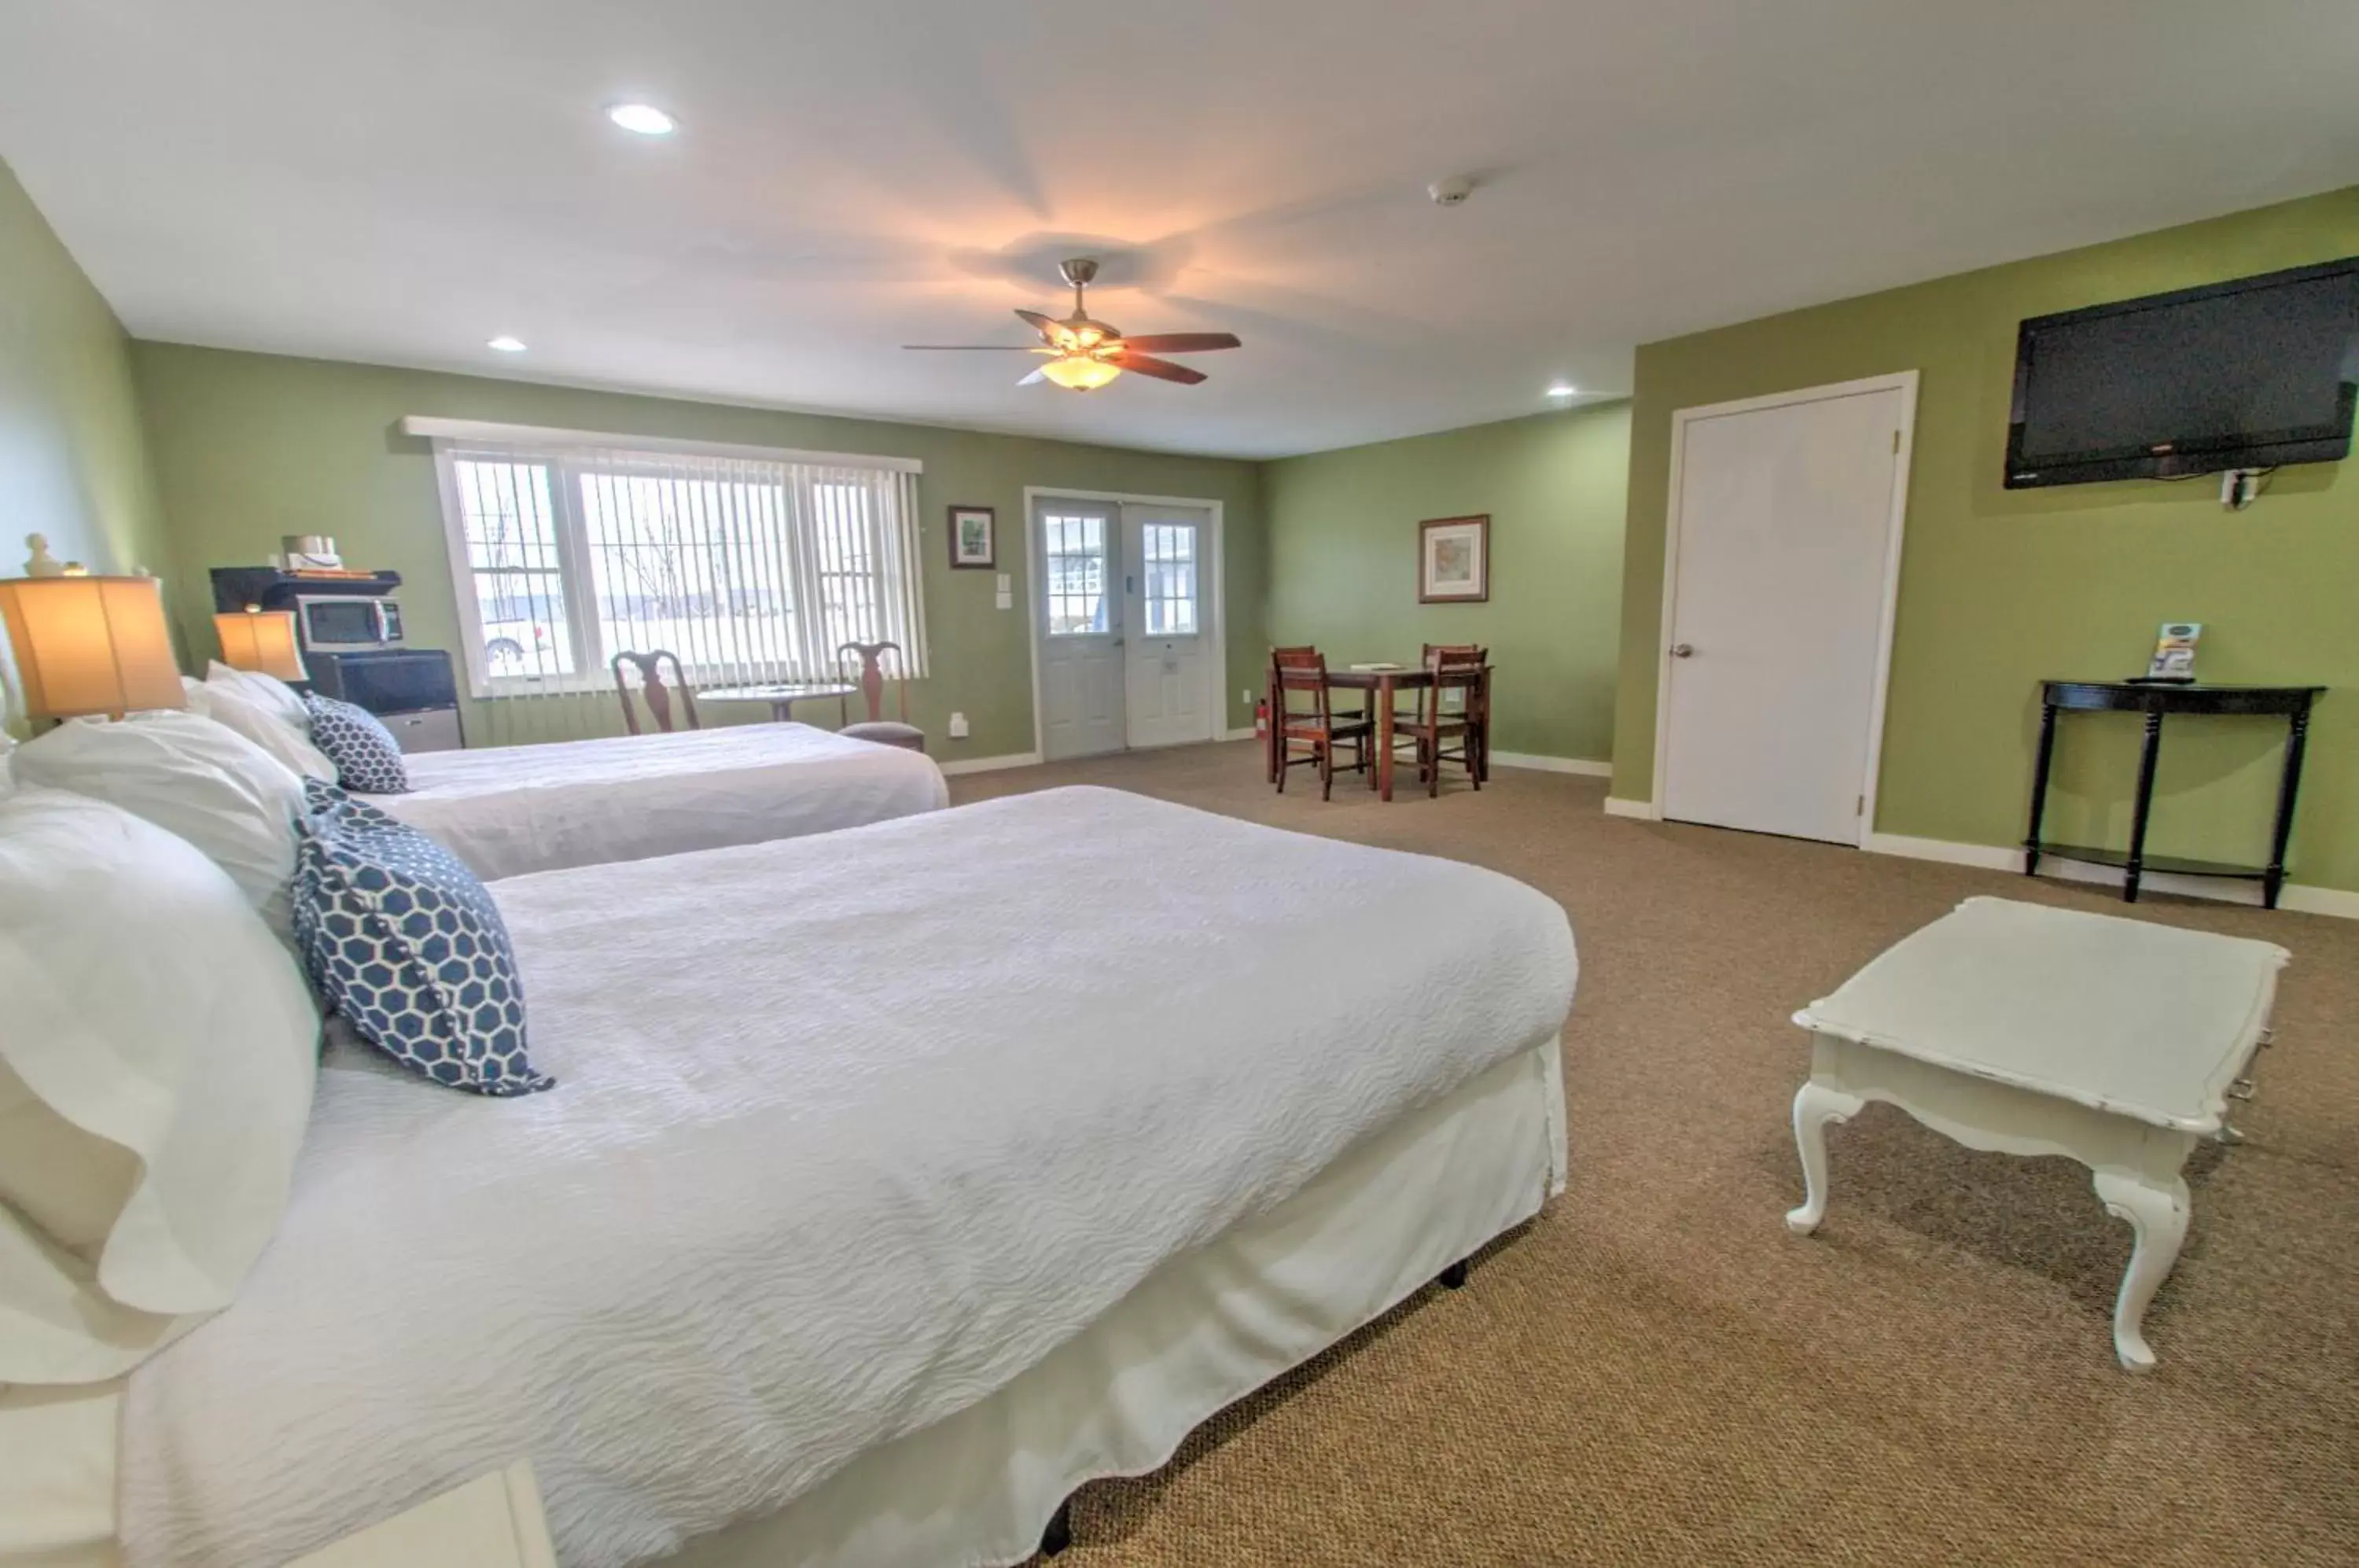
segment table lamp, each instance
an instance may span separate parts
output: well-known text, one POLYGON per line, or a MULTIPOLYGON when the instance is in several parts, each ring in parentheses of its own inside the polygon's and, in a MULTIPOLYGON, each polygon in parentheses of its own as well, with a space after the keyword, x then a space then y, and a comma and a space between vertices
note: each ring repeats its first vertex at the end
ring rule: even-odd
POLYGON ((266 611, 250 604, 244 611, 216 614, 214 622, 223 661, 234 669, 266 674, 286 681, 300 681, 309 679, 297 641, 295 611, 266 611))
POLYGON ((82 574, 69 568, 60 574, 0 580, 0 614, 14 651, 29 717, 60 719, 103 713, 118 720, 130 711, 184 707, 185 700, 156 578, 82 574))

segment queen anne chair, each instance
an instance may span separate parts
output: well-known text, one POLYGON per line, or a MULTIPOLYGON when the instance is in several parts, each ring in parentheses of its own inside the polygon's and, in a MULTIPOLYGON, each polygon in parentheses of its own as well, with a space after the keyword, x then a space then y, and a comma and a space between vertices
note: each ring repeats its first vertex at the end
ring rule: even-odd
POLYGON ((640 674, 640 695, 653 722, 665 734, 673 730, 670 694, 661 677, 661 661, 669 659, 689 729, 701 729, 693 691, 685 680, 684 670, 676 654, 660 649, 649 652, 625 651, 616 653, 610 661, 627 733, 634 735, 642 733, 622 668, 627 660, 637 668, 640 674))
POLYGON ((861 661, 857 678, 866 702, 868 720, 843 726, 838 733, 855 738, 924 753, 926 737, 921 730, 908 723, 906 664, 900 648, 891 641, 871 643, 848 642, 838 648, 839 657, 855 653, 861 661), (893 678, 897 721, 888 721, 882 718, 882 698, 886 678, 884 655, 892 654, 897 672, 893 678))

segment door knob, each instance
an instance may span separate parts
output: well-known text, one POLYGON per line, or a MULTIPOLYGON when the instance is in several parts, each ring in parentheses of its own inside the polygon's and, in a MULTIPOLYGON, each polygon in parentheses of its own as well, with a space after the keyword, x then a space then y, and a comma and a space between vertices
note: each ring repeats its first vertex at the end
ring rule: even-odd
POLYGON ((1669 650, 1672 657, 1681 659, 1692 657, 1694 650, 1692 644, 1682 642, 1672 645, 1669 650))

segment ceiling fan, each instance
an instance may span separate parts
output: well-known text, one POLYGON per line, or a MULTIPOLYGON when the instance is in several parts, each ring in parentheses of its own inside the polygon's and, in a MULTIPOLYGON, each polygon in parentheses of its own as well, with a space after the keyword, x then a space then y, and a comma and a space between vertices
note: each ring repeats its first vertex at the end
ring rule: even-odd
POLYGON ((1155 356, 1164 354, 1189 354, 1240 347, 1240 339, 1228 332, 1184 332, 1126 337, 1110 324, 1089 317, 1084 307, 1084 289, 1095 278, 1100 264, 1094 258, 1068 258, 1060 264, 1060 273, 1074 292, 1074 313, 1062 321, 1022 308, 1014 311, 1038 333, 1044 346, 991 345, 903 345, 919 351, 1025 352, 1050 356, 1017 385, 1047 382, 1082 393, 1103 387, 1126 371, 1183 384, 1196 384, 1207 379, 1201 371, 1155 356))

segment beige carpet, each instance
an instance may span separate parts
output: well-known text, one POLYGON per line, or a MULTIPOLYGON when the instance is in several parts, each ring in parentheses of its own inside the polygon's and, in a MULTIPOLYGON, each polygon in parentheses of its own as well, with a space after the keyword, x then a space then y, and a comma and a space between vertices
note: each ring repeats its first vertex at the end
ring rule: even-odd
POLYGON ((2242 1149, 2198 1154, 2190 1237, 2147 1323, 2162 1365, 2142 1379, 2117 1370, 2107 1324, 2129 1232, 2103 1214, 2080 1167, 1967 1152, 1884 1105, 1831 1130, 1832 1207, 1817 1238, 1788 1236, 1780 1216, 1800 1195, 1787 1108, 1806 1067, 1807 1040, 1787 1018, 1897 938, 1978 891, 2119 912, 2097 891, 1765 837, 1603 818, 1602 780, 1505 770, 1478 797, 1456 781, 1440 801, 1265 788, 1251 747, 1235 744, 958 779, 959 800, 1087 780, 1280 825, 1483 864, 1519 877, 1563 902, 1577 930, 1582 976, 1565 1045, 1574 1164, 1568 1195, 1481 1258, 1464 1292, 1427 1291, 1310 1367, 1213 1421, 1161 1474, 1082 1491, 1070 1568, 1406 1563, 2359 1563, 2359 922, 2150 898, 2144 918, 2275 940, 2294 952, 2242 1149))

